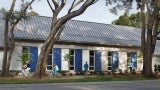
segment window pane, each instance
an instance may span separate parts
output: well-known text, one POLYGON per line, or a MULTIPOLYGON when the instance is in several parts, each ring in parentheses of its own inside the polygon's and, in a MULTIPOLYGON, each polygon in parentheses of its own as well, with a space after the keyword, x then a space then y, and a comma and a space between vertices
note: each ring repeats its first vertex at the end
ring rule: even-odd
POLYGON ((48 60, 47 65, 52 65, 52 55, 49 55, 49 56, 48 60))
POLYGON ((69 70, 74 70, 74 56, 75 52, 72 48, 71 50, 69 50, 70 57, 69 64, 69 70))
POLYGON ((127 53, 127 57, 131 57, 130 53, 127 53))
POLYGON ((108 52, 108 56, 112 56, 112 52, 108 52))
POLYGON ((108 67, 108 70, 112 70, 112 67, 108 67))
POLYGON ((89 62, 89 68, 90 70, 94 70, 95 69, 94 66, 95 55, 95 51, 91 50, 90 53, 89 59, 90 57, 89 62))
POLYGON ((108 52, 108 68, 106 69, 111 70, 112 70, 112 57, 113 53, 112 52, 108 52))
POLYGON ((94 51, 90 51, 90 56, 94 56, 94 51))
POLYGON ((47 66, 47 70, 52 70, 52 66, 48 65, 50 66, 47 66))
POLYGON ((94 61, 92 60, 90 60, 90 66, 94 66, 94 61))
POLYGON ((94 70, 94 67, 90 67, 90 70, 94 70))
POLYGON ((73 56, 74 54, 74 50, 70 50, 70 55, 73 56))
POLYGON ((72 59, 70 59, 70 65, 74 65, 74 60, 72 59))
POLYGON ((108 66, 112 66, 112 61, 109 57, 108 62, 108 66))
POLYGON ((70 70, 74 70, 74 67, 69 67, 70 70))

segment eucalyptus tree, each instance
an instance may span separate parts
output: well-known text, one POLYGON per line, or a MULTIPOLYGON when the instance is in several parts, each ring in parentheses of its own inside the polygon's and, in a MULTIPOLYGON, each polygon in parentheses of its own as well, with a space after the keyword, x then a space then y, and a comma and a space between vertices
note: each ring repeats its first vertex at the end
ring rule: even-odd
MULTIPOLYGON (((142 28, 141 35, 141 49, 143 56, 143 73, 145 77, 151 77, 153 76, 152 67, 152 59, 155 49, 156 42, 157 40, 157 36, 159 35, 160 31, 159 23, 160 17, 159 18, 160 4, 160 0, 135 0, 135 1, 137 4, 137 9, 140 9, 141 15, 141 24, 142 22, 141 30, 142 28), (147 13, 146 15, 145 17, 145 13, 147 13)), ((114 3, 115 5, 111 10, 112 13, 117 14, 118 9, 123 9, 130 10, 132 8, 132 4, 134 0, 106 0, 106 5, 110 5, 114 3)))
POLYGON ((5 27, 4 34, 4 51, 3 60, 2 71, 1 76, 6 77, 10 76, 9 75, 9 73, 10 63, 12 58, 12 54, 15 46, 14 35, 13 31, 14 31, 15 26, 17 25, 20 20, 25 19, 27 14, 27 10, 35 0, 28 0, 30 1, 26 0, 28 1, 21 0, 21 6, 20 11, 16 11, 14 10, 16 3, 17 0, 13 0, 10 7, 9 11, 4 12, 5 27), (11 38, 11 42, 10 45, 11 43, 10 47, 11 45, 10 50, 9 48, 9 44, 8 42, 9 38, 11 38), (9 50, 9 54, 7 53, 8 51, 9 50), (10 33, 10 35, 8 34, 10 33), (12 36, 10 37, 8 36, 12 36))
POLYGON ((29 14, 27 15, 32 16, 39 16, 39 14, 35 11, 31 11, 27 13, 29 14))
POLYGON ((64 27, 64 26, 69 19, 70 21, 70 19, 82 14, 87 8, 97 2, 99 0, 47 0, 49 6, 53 14, 52 16, 51 31, 49 35, 45 41, 41 49, 40 56, 39 54, 38 61, 36 67, 35 74, 32 76, 35 78, 43 78, 41 77, 45 76, 46 70, 46 61, 48 60, 49 54, 53 47, 53 46, 59 37, 64 27), (69 7, 66 15, 59 17, 58 16, 62 10, 63 10, 66 5, 70 5, 69 6, 69 7), (69 3, 67 4, 67 2, 71 2, 69 3))
POLYGON ((2 12, 6 12, 6 10, 3 6, 0 10, 2 12))
POLYGON ((113 21, 112 20, 112 24, 126 26, 128 26, 141 28, 142 24, 141 23, 141 13, 139 12, 134 14, 128 15, 130 14, 126 13, 123 15, 122 15, 117 19, 113 21))

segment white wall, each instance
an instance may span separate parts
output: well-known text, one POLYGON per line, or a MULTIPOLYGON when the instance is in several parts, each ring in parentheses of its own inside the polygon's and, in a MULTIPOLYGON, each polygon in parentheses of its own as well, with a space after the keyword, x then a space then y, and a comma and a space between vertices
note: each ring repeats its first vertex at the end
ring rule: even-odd
MULTIPOLYGON (((62 70, 69 70, 68 67, 68 62, 65 60, 64 59, 65 54, 69 52, 69 49, 82 49, 82 70, 84 70, 84 67, 83 66, 86 61, 88 61, 89 64, 89 50, 99 50, 103 53, 101 55, 102 62, 101 60, 102 66, 102 70, 105 71, 107 70, 108 61, 107 58, 108 54, 107 56, 108 51, 118 51, 119 53, 119 68, 121 68, 123 70, 127 69, 125 67, 125 66, 127 62, 127 56, 126 52, 138 52, 141 50, 137 49, 120 48, 103 47, 94 47, 84 46, 68 45, 54 45, 54 48, 62 48, 62 56, 61 54, 62 62, 62 70)), ((38 47, 38 54, 39 54, 41 49, 42 43, 37 43, 33 42, 29 43, 23 42, 16 42, 16 45, 11 64, 11 68, 9 69, 14 70, 20 70, 21 68, 21 62, 16 60, 19 60, 19 54, 21 53, 22 47, 23 46, 31 46, 38 47)), ((154 57, 153 60, 152 66, 154 66, 154 64, 160 64, 160 57, 154 57)), ((140 65, 140 59, 138 59, 137 64, 138 62, 137 66, 137 70, 140 71, 142 70, 142 62, 140 65)), ((0 70, 2 69, 3 53, 3 51, 0 51, 0 56, 1 54, 0 61, 0 70)))
POLYGON ((101 65, 102 71, 107 71, 108 62, 107 58, 108 60, 108 52, 106 51, 102 51, 101 54, 101 63, 102 67, 101 65))
POLYGON ((84 70, 84 65, 87 61, 89 65, 89 50, 82 50, 82 70, 84 70))
POLYGON ((65 55, 69 53, 69 49, 62 49, 62 53, 61 58, 62 58, 61 65, 61 70, 65 70, 63 71, 67 70, 65 71, 69 70, 68 62, 69 61, 65 60, 64 56, 65 58, 65 55))
POLYGON ((157 64, 155 65, 160 65, 160 57, 154 56, 153 58, 152 65, 152 69, 154 72, 154 65, 157 64))
POLYGON ((11 62, 10 69, 11 70, 21 70, 22 68, 22 64, 20 60, 20 57, 19 57, 21 53, 22 49, 22 47, 16 46, 15 47, 15 51, 14 49, 11 62))
POLYGON ((125 71, 127 68, 127 52, 119 52, 119 69, 122 69, 120 70, 125 71))
MULTIPOLYGON (((21 66, 22 68, 21 64, 20 57, 19 57, 21 53, 21 50, 22 48, 18 46, 15 46, 15 51, 14 49, 11 62, 10 69, 11 70, 21 70, 21 66)), ((0 57, 1 55, 0 60, 0 70, 2 70, 3 58, 3 51, 0 51, 0 57)), ((9 53, 8 52, 8 54, 9 54, 9 53)))

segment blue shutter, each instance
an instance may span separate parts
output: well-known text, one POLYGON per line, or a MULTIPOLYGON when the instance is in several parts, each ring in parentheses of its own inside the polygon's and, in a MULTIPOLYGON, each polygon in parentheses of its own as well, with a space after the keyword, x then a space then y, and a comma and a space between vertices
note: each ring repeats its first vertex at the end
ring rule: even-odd
POLYGON ((95 51, 95 70, 97 71, 101 71, 101 52, 99 51, 95 51))
POLYGON ((75 71, 82 71, 82 50, 80 49, 75 49, 75 71))
POLYGON ((113 51, 113 70, 116 71, 118 70, 119 64, 119 53, 117 51, 113 51))
POLYGON ((61 49, 59 48, 55 48, 53 49, 54 53, 53 51, 54 56, 53 54, 54 58, 53 61, 56 65, 57 63, 57 65, 59 68, 60 71, 61 69, 61 49))
POLYGON ((34 72, 35 71, 38 58, 38 48, 36 47, 30 47, 30 53, 31 53, 33 57, 32 56, 32 61, 30 63, 30 67, 32 72, 34 72))
POLYGON ((137 53, 136 52, 132 52, 131 54, 131 58, 133 65, 133 69, 137 69, 137 53))

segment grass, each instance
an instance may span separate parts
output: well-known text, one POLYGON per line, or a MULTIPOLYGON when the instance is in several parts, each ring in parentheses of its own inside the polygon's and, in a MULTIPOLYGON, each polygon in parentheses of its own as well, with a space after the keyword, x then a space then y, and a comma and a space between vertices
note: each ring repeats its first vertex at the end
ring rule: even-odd
POLYGON ((116 81, 126 81, 141 80, 148 80, 150 79, 142 78, 127 78, 129 77, 125 78, 127 77, 123 78, 115 78, 117 77, 112 78, 108 77, 99 76, 97 77, 87 77, 71 78, 49 78, 41 79, 25 78, 0 78, 0 84, 25 84, 40 83, 62 83, 77 82, 101 82, 116 81))

